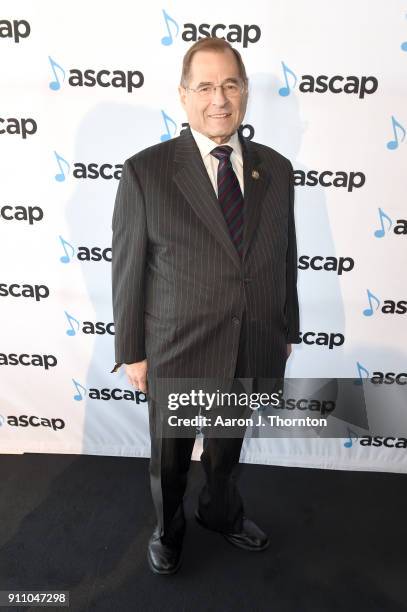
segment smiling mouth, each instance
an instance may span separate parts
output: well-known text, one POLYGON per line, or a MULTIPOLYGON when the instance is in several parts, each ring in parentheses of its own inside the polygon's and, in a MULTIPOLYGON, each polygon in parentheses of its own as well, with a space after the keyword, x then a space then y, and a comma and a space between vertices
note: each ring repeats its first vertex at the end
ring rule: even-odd
POLYGON ((226 118, 232 115, 231 114, 231 113, 221 113, 217 114, 212 114, 208 116, 211 118, 216 118, 221 119, 226 118))

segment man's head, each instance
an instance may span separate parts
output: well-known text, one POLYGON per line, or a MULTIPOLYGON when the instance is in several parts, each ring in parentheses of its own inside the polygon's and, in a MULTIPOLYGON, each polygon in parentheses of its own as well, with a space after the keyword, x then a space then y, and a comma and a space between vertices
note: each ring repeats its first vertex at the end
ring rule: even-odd
POLYGON ((216 38, 204 38, 195 43, 187 52, 183 61, 183 67, 179 91, 182 104, 185 110, 191 127, 219 144, 226 142, 229 138, 239 127, 243 119, 246 109, 248 93, 248 81, 244 65, 239 52, 235 49, 225 40, 216 38))

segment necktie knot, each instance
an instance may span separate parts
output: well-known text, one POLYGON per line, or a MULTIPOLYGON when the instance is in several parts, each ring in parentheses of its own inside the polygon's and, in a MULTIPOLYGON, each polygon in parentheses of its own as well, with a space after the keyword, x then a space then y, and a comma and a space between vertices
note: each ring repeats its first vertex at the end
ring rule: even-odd
POLYGON ((233 150, 233 148, 229 146, 225 145, 226 146, 219 146, 214 148, 210 153, 216 158, 220 161, 223 160, 228 160, 233 150))

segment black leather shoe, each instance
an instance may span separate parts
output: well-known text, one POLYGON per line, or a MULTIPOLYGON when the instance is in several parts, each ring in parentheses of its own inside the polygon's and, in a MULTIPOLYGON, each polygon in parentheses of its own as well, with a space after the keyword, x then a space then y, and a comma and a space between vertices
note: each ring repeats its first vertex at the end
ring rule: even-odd
POLYGON ((148 563, 153 573, 165 575, 174 574, 179 568, 181 564, 182 540, 167 539, 163 542, 159 534, 159 530, 157 525, 149 541, 147 555, 148 563))
MULTIPOLYGON (((220 532, 226 540, 235 546, 248 551, 262 551, 269 547, 269 540, 267 536, 254 522, 247 518, 243 517, 242 531, 235 533, 230 533, 220 532)), ((211 529, 202 519, 198 511, 195 511, 195 518, 200 525, 207 529, 211 529)))

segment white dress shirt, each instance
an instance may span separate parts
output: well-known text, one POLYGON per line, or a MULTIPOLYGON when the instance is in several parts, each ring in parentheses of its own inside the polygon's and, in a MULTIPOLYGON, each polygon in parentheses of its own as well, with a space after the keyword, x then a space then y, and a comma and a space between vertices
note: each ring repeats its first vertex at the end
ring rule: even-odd
POLYGON ((230 157, 232 167, 238 179, 242 193, 244 195, 243 163, 242 148, 236 131, 230 138, 228 142, 218 145, 212 140, 201 133, 191 128, 191 132, 199 149, 210 179, 215 191, 216 195, 218 195, 217 184, 217 173, 219 160, 209 153, 218 146, 230 146, 233 150, 230 157))

